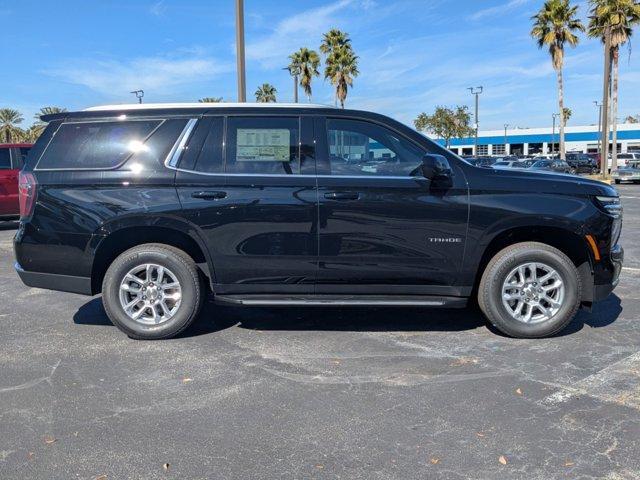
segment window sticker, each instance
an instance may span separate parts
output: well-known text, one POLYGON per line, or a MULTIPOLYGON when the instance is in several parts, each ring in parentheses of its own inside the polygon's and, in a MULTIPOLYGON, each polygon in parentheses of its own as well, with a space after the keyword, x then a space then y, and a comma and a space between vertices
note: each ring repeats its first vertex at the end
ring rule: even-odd
POLYGON ((291 133, 289 129, 238 129, 237 133, 236 148, 237 146, 236 161, 241 162, 256 161, 289 162, 291 159, 290 151, 291 139, 291 133))

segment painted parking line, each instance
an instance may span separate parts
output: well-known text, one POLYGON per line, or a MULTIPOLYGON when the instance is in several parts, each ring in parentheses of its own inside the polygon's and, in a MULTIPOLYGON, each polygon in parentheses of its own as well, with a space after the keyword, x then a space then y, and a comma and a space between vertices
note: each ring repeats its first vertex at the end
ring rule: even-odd
POLYGON ((565 387, 544 399, 542 403, 550 405, 563 403, 577 396, 587 395, 603 401, 626 406, 640 410, 640 352, 637 352, 607 367, 602 370, 571 385, 565 387))
POLYGON ((622 267, 622 270, 634 273, 640 273, 640 268, 626 267, 622 267))

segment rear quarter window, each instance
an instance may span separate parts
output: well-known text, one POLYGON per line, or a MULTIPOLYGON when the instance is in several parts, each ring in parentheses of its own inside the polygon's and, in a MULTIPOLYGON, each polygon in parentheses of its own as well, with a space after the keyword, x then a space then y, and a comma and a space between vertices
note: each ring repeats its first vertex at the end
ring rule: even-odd
POLYGON ((112 121, 63 123, 55 133, 37 165, 36 169, 110 169, 119 166, 133 154, 140 151, 151 134, 162 124, 162 120, 148 120, 112 121))

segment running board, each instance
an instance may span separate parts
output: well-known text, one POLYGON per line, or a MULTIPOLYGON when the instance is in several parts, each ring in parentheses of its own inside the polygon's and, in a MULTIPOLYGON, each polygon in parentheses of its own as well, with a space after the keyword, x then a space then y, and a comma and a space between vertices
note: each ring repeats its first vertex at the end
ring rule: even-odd
POLYGON ((267 295, 263 294, 247 294, 243 295, 215 295, 215 303, 249 306, 337 306, 341 307, 350 306, 379 306, 418 307, 464 308, 467 304, 467 298, 459 297, 448 297, 405 295, 327 295, 323 294, 313 295, 302 295, 280 294, 267 295))

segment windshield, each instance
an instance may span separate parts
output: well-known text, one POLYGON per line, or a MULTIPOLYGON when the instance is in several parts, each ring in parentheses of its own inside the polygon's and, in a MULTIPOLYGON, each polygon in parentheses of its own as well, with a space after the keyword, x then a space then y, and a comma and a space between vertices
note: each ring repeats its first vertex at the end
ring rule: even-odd
POLYGON ((549 161, 544 161, 540 160, 542 161, 535 161, 537 162, 533 163, 532 168, 542 168, 547 167, 551 164, 550 163, 549 161))

